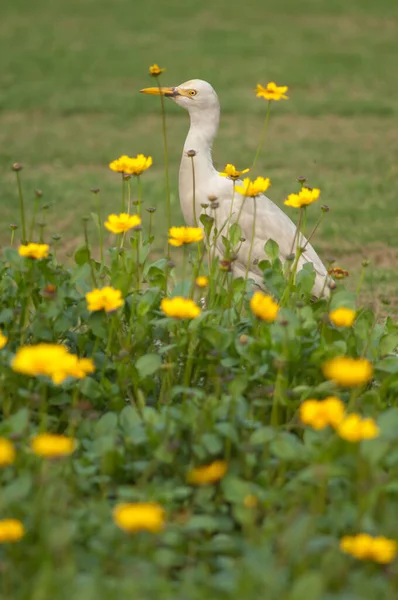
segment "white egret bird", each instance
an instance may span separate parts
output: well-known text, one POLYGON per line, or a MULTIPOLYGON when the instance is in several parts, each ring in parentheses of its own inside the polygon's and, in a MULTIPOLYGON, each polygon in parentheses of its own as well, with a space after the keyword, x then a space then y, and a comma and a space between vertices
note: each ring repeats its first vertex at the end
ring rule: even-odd
MULTIPOLYGON (((215 211, 216 220, 219 227, 228 222, 230 216, 233 186, 231 181, 220 174, 214 167, 212 159, 212 145, 218 130, 220 114, 220 106, 217 94, 211 85, 206 81, 194 79, 175 87, 156 87, 141 89, 142 93, 157 95, 161 94, 171 99, 190 113, 190 128, 184 145, 179 173, 179 192, 181 208, 187 225, 200 225, 199 216, 204 210, 201 205, 209 203, 209 197, 216 197, 219 206, 215 211), (190 155, 194 150, 194 177, 190 155)), ((245 276, 248 268, 248 277, 263 287, 262 273, 255 264, 264 258, 264 244, 270 238, 278 243, 282 262, 293 252, 296 227, 289 217, 267 197, 261 194, 254 198, 245 198, 236 191, 230 224, 236 221, 239 214, 239 224, 242 230, 242 236, 245 240, 240 247, 237 258, 232 264, 233 276, 245 276), (253 220, 255 216, 254 240, 251 254, 250 249, 253 232, 253 220), (254 202, 256 202, 256 215, 254 215, 254 202)), ((305 249, 298 263, 298 271, 306 263, 312 263, 317 277, 313 289, 314 295, 318 296, 329 291, 325 284, 328 279, 327 271, 321 260, 311 245, 303 238, 299 241, 305 249)), ((223 257, 224 247, 220 238, 217 247, 218 256, 223 257)), ((236 181, 237 186, 242 185, 242 181, 236 181)))

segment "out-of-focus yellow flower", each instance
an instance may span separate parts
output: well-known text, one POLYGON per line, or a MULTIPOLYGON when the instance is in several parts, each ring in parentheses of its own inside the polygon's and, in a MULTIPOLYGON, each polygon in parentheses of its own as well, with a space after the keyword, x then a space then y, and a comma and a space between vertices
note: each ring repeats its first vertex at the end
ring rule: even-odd
POLYGON ((278 314, 280 308, 278 304, 274 301, 272 297, 265 294, 257 290, 253 295, 250 301, 250 307, 254 315, 259 318, 266 322, 270 323, 274 321, 278 314))
POLYGON ((271 183, 269 178, 258 177, 253 181, 251 181, 250 178, 244 178, 242 186, 236 186, 236 191, 242 195, 246 197, 255 197, 263 193, 270 187, 271 183))
POLYGON ((75 355, 70 353, 64 345, 42 343, 34 346, 24 346, 18 349, 11 363, 12 369, 17 372, 32 376, 39 376, 41 375, 50 377, 56 385, 60 384, 68 377, 75 377, 81 379, 95 370, 94 364, 91 359, 80 359, 75 355))
POLYGON ((340 548, 344 553, 349 554, 360 560, 369 560, 383 564, 387 564, 393 561, 397 553, 397 544, 395 541, 382 536, 377 537, 373 537, 365 533, 361 533, 353 536, 344 536, 340 541, 340 548))
POLYGON ((320 193, 320 189, 316 188, 311 188, 303 187, 298 194, 290 194, 284 202, 284 204, 291 207, 298 208, 309 205, 318 200, 320 193))
POLYGON ((331 396, 321 401, 310 399, 303 402, 300 407, 300 419, 305 425, 309 425, 315 429, 320 430, 325 428, 328 426, 336 427, 343 421, 345 413, 344 403, 336 397, 331 396))
POLYGON ((341 279, 345 278, 349 276, 349 272, 339 267, 333 267, 328 270, 328 274, 332 276, 333 278, 337 279, 341 279))
POLYGON ((34 453, 35 454, 44 458, 56 458, 70 455, 75 451, 76 443, 74 439, 61 434, 41 433, 31 439, 31 448, 34 453))
POLYGON ((146 157, 142 154, 139 154, 135 157, 130 157, 126 155, 122 155, 117 159, 109 163, 109 168, 116 172, 132 175, 139 176, 146 170, 151 167, 152 163, 152 157, 146 157))
POLYGON ((2 519, 0 522, 0 544, 5 543, 11 543, 19 541, 25 534, 25 530, 22 522, 16 519, 2 519))
POLYGON ((356 311, 348 308, 341 307, 334 310, 329 313, 329 318, 332 323, 337 327, 352 327, 356 317, 356 311))
POLYGON ((207 276, 202 276, 204 275, 196 277, 195 281, 196 285, 200 288, 204 288, 208 287, 209 283, 209 280, 207 276))
POLYGON ((339 385, 345 387, 355 387, 367 383, 372 379, 373 373, 373 366, 367 359, 361 358, 354 359, 356 358, 342 356, 331 359, 322 365, 322 370, 324 375, 327 379, 335 381, 339 385))
POLYGON ((236 169, 236 167, 232 164, 227 164, 225 167, 224 171, 219 174, 224 177, 228 177, 229 179, 234 180, 234 181, 238 179, 244 174, 250 171, 250 169, 248 168, 240 171, 236 169))
POLYGON ((155 63, 149 67, 149 74, 154 77, 157 77, 166 70, 165 68, 161 68, 155 63))
POLYGON ((116 505, 113 511, 113 518, 116 525, 120 528, 129 533, 135 533, 141 531, 147 531, 154 534, 163 531, 165 524, 165 512, 162 506, 156 503, 149 503, 140 503, 120 504, 116 505))
POLYGON ((5 438, 0 437, 0 468, 13 464, 15 460, 16 454, 14 446, 12 442, 5 438))
POLYGON ((114 311, 123 306, 124 302, 121 291, 108 286, 100 289, 97 288, 86 294, 86 299, 89 312, 90 311, 98 311, 103 310, 108 313, 114 311))
POLYGON ((18 251, 20 256, 39 260, 48 257, 49 249, 49 245, 46 244, 30 243, 24 245, 20 245, 18 251))
POLYGON ((3 349, 6 345, 8 341, 8 337, 6 336, 0 331, 0 350, 3 349))
POLYGON ((379 429, 373 418, 362 418, 357 412, 346 416, 338 426, 336 430, 339 436, 344 440, 355 443, 367 439, 373 439, 379 435, 379 429))
POLYGON ((200 242, 203 238, 203 232, 201 228, 197 227, 192 227, 183 226, 179 227, 171 227, 169 230, 169 244, 176 247, 196 242, 200 242))
POLYGON ((141 218, 137 215, 130 215, 126 213, 122 213, 118 215, 114 214, 110 214, 107 221, 104 224, 107 229, 113 233, 116 234, 127 232, 133 228, 141 225, 141 218))
POLYGON ((247 494, 249 495, 245 496, 243 503, 246 508, 253 508, 257 507, 258 503, 258 499, 255 495, 251 494, 247 494))
POLYGON ((288 99, 288 96, 285 95, 288 90, 288 86, 277 86, 275 82, 269 82, 265 87, 258 83, 255 92, 256 90, 256 96, 267 100, 278 101, 282 99, 288 99))
POLYGON ((222 479, 225 475, 228 469, 228 465, 226 461, 222 460, 217 460, 207 465, 195 468, 188 472, 187 477, 187 482, 193 485, 201 486, 210 485, 215 483, 222 479))
POLYGON ((169 317, 177 318, 182 319, 192 319, 198 317, 201 313, 201 309, 194 301, 190 299, 186 299, 182 297, 175 297, 171 299, 166 298, 162 299, 160 307, 163 312, 169 317))

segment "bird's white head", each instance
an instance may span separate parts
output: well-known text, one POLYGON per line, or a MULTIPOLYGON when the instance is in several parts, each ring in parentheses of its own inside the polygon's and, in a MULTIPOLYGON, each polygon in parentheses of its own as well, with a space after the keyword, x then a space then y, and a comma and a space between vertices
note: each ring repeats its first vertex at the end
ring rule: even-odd
POLYGON ((177 104, 186 109, 192 117, 194 114, 206 112, 208 114, 212 111, 219 111, 219 105, 218 97, 212 86, 206 81, 198 79, 194 79, 183 83, 175 87, 158 87, 146 88, 140 91, 143 93, 155 95, 163 95, 173 100, 177 104))

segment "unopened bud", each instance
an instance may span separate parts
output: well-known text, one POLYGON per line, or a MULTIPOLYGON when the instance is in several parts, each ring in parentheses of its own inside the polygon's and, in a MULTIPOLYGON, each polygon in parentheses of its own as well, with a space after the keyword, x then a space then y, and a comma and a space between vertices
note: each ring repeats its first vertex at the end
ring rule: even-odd
POLYGON ((242 345, 246 345, 248 343, 249 339, 249 337, 247 335, 243 334, 239 337, 239 343, 242 345))
POLYGON ((98 194, 100 192, 100 188, 96 187, 92 187, 94 188, 90 188, 90 191, 95 194, 98 194))
POLYGON ((204 209, 207 209, 209 206, 209 204, 207 203, 201 203, 201 207, 204 209))
POLYGON ((321 209, 324 213, 329 212, 330 209, 329 208, 327 205, 323 205, 322 204, 321 209))
POLYGON ((307 181, 306 177, 302 176, 300 176, 297 178, 297 182, 301 183, 302 184, 306 182, 307 181))
POLYGON ((20 171, 23 168, 21 164, 16 162, 12 166, 12 170, 16 172, 20 171))
POLYGON ((154 207, 148 207, 147 206, 146 211, 151 214, 155 212, 156 210, 156 208, 154 207))
POLYGON ((216 198, 218 197, 214 195, 210 195, 209 194, 208 199, 211 203, 216 202, 218 198, 216 198))
POLYGON ((218 208, 219 206, 219 202, 212 202, 211 206, 210 208, 214 210, 218 208))
POLYGON ((9 226, 11 230, 16 231, 14 230, 18 229, 18 225, 16 224, 10 224, 10 226, 9 226))
POLYGON ((41 198, 43 196, 43 192, 39 189, 35 189, 34 191, 36 196, 39 198, 41 198))
POLYGON ((331 280, 328 282, 328 286, 330 290, 332 290, 336 289, 337 285, 335 282, 336 281, 331 280))
POLYGON ((369 266, 370 262, 368 259, 364 259, 362 262, 362 266, 365 267, 369 266))
POLYGON ((171 260, 167 261, 167 266, 170 270, 171 269, 175 267, 175 262, 171 260))
POLYGON ((123 180, 127 181, 131 179, 132 175, 127 173, 123 173, 123 180))
POLYGON ((187 151, 187 156, 190 158, 192 158, 196 156, 196 151, 192 149, 187 151))
POLYGON ((293 253, 289 254, 286 258, 286 260, 290 262, 294 260, 295 256, 295 255, 296 254, 293 253))
POLYGON ((61 239, 61 235, 59 234, 54 234, 52 237, 53 240, 58 241, 61 239))

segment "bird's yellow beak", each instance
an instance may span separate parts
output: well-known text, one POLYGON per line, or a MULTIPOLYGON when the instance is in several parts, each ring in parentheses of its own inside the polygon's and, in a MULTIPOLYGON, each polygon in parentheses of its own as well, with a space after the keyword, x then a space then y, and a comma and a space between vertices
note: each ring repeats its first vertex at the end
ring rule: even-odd
POLYGON ((178 89, 179 88, 171 87, 152 87, 148 88, 145 88, 139 91, 142 93, 153 95, 162 95, 168 97, 175 97, 179 95, 180 95, 178 89))

